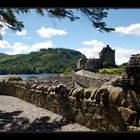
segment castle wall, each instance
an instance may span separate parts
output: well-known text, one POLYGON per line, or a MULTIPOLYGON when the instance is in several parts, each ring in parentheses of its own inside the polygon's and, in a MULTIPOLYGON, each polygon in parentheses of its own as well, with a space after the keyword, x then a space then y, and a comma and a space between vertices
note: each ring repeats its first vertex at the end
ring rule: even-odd
POLYGON ((85 65, 85 68, 86 70, 95 71, 95 66, 92 59, 91 59, 87 60, 87 61, 85 65))
POLYGON ((96 72, 101 66, 102 65, 102 61, 99 59, 91 59, 87 60, 87 61, 85 65, 85 69, 88 70, 96 72))

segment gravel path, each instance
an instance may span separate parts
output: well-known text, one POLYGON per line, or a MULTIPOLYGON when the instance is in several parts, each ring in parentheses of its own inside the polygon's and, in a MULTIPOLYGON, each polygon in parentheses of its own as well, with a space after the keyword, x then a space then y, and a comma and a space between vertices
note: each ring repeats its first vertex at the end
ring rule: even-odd
POLYGON ((61 116, 45 109, 38 107, 18 98, 9 96, 0 95, 0 132, 44 132, 51 132, 70 131, 74 132, 77 131, 87 131, 94 131, 87 128, 76 123, 71 123, 67 121, 61 116))

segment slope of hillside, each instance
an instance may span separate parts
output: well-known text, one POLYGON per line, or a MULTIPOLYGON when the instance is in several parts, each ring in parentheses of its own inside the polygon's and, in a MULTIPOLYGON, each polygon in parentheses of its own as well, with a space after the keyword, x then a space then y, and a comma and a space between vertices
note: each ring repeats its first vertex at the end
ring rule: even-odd
POLYGON ((22 74, 41 73, 62 73, 66 71, 68 71, 74 68, 76 68, 76 65, 79 58, 84 57, 85 57, 84 55, 77 51, 68 49, 60 48, 51 48, 47 49, 41 49, 40 51, 36 52, 31 52, 30 54, 12 55, 0 55, 0 74, 22 74))

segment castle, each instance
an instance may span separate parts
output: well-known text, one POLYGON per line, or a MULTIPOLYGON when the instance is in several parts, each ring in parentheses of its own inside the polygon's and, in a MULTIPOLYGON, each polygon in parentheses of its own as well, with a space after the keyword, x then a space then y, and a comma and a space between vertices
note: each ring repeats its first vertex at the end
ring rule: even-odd
POLYGON ((95 58, 91 59, 92 58, 88 59, 84 58, 80 58, 77 64, 77 69, 84 69, 86 70, 95 72, 99 70, 98 69, 102 68, 111 67, 117 67, 117 65, 115 63, 115 50, 112 50, 109 46, 108 44, 107 46, 103 48, 99 54, 99 58, 95 58))

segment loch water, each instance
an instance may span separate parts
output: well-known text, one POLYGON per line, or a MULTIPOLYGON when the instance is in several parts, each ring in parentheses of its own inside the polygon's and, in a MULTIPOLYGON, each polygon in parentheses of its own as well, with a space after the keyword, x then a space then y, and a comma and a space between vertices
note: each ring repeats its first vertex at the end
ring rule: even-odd
POLYGON ((45 78, 49 76, 53 75, 55 74, 45 73, 43 74, 19 74, 15 75, 17 74, 9 75, 0 75, 0 80, 4 78, 4 77, 11 76, 21 77, 24 81, 25 80, 29 77, 43 78, 45 78))

